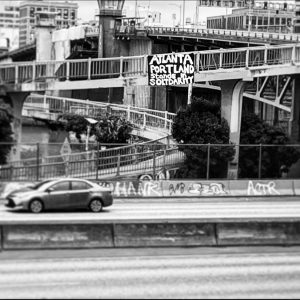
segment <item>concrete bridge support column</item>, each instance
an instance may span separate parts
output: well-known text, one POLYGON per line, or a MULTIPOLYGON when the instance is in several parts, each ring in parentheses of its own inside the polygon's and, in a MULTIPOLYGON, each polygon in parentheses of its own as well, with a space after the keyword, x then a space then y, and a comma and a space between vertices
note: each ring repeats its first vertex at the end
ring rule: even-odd
POLYGON ((293 97, 292 114, 290 123, 289 134, 293 142, 300 142, 300 75, 296 75, 294 80, 293 93, 293 97))
POLYGON ((14 93, 9 93, 8 95, 10 99, 12 108, 13 110, 14 119, 12 124, 12 128, 14 133, 14 138, 15 142, 19 145, 13 147, 11 150, 10 159, 10 161, 20 160, 20 144, 22 140, 22 113, 23 105, 29 93, 23 92, 18 92, 14 93))
MULTIPOLYGON (((239 144, 240 142, 241 123, 243 100, 243 94, 245 87, 245 82, 237 80, 228 80, 221 82, 221 116, 226 119, 229 125, 230 129, 230 142, 234 144, 239 144)), ((228 168, 228 179, 237 179, 238 177, 239 148, 240 147, 236 147, 236 152, 233 161, 230 162, 228 168)))

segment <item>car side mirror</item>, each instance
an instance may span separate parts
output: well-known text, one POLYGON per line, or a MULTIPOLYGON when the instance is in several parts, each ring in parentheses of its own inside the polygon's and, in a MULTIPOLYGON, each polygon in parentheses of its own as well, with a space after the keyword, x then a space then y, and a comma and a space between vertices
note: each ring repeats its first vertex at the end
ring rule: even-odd
POLYGON ((52 188, 48 188, 47 191, 49 193, 53 192, 55 190, 52 188))

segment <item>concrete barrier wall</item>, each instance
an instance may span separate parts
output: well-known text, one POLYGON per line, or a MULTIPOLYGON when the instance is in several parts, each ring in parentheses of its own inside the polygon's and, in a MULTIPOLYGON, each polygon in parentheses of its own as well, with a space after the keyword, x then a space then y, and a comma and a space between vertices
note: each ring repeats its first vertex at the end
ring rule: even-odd
MULTIPOLYGON (((233 181, 215 180, 192 180, 194 181, 182 180, 152 181, 137 181, 99 181, 98 184, 104 187, 109 187, 112 191, 115 198, 124 198, 128 197, 132 198, 151 197, 209 197, 230 197, 275 196, 300 196, 300 180, 237 180, 233 181)), ((0 182, 0 193, 2 198, 15 189, 21 188, 27 185, 32 185, 32 182, 9 182, 11 183, 0 182)))
POLYGON ((276 245, 300 245, 300 221, 290 222, 285 221, 269 222, 260 221, 230 222, 210 222, 206 223, 188 222, 162 222, 160 223, 136 223, 116 224, 112 223, 108 224, 75 224, 18 225, 4 225, 0 226, 0 230, 1 234, 0 239, 1 251, 13 250, 32 249, 99 248, 155 247, 221 246, 276 245))
POLYGON ((300 196, 300 180, 295 180, 294 183, 294 192, 296 196, 300 196))
POLYGON ((237 180, 233 181, 211 180, 196 180, 192 181, 182 180, 169 180, 165 181, 103 181, 98 183, 104 187, 108 187, 112 190, 114 197, 227 197, 237 197, 268 196, 291 196, 300 195, 300 180, 237 180))
POLYGON ((70 248, 109 248, 114 247, 113 240, 113 234, 112 225, 108 224, 80 224, 76 225, 67 224, 63 225, 8 225, 2 226, 2 244, 3 250, 18 249, 48 249, 55 248, 53 249, 70 248))
POLYGON ((300 222, 254 222, 250 222, 248 223, 223 223, 217 225, 218 245, 222 246, 239 245, 300 245, 300 222))
POLYGON ((157 223, 153 224, 116 224, 114 228, 115 247, 151 247, 155 246, 160 247, 169 246, 215 246, 216 244, 215 231, 214 224, 188 223, 157 223))

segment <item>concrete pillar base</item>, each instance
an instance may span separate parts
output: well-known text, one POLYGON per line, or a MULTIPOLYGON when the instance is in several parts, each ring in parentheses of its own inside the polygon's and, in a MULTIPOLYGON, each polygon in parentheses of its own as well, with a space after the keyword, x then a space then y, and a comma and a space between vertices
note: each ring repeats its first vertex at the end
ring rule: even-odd
MULTIPOLYGON (((245 87, 245 82, 237 80, 228 80, 221 82, 221 114, 223 118, 227 120, 230 128, 230 143, 237 145, 239 145, 240 141, 241 122, 243 101, 243 94, 245 87)), ((235 151, 236 150, 234 158, 228 165, 228 179, 238 179, 238 171, 239 151, 239 147, 236 147, 235 151)))

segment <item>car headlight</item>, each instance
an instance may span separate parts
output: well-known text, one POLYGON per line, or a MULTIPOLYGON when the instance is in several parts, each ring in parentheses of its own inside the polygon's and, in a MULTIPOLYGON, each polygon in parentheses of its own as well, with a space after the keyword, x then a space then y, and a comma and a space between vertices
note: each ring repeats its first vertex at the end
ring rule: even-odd
POLYGON ((10 198, 15 202, 16 205, 21 203, 24 202, 24 201, 26 197, 19 196, 15 196, 10 198))

